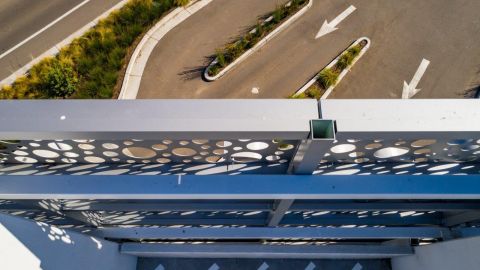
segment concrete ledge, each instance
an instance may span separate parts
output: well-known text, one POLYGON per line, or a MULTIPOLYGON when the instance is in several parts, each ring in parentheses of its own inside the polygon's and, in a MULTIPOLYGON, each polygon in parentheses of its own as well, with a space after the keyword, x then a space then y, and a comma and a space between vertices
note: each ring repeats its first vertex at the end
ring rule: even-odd
MULTIPOLYGON (((208 81, 214 81, 218 79, 233 69, 251 55, 263 47, 269 41, 293 23, 298 19, 305 13, 308 11, 313 4, 313 0, 309 0, 306 6, 301 9, 287 20, 275 29, 269 34, 261 40, 253 47, 245 52, 238 58, 223 69, 215 76, 209 76, 208 72, 211 67, 219 61, 217 59, 213 60, 205 70, 204 73, 204 78, 208 81)), ((271 19, 270 17, 265 20, 265 22, 271 19)))
POLYGON ((187 7, 178 7, 163 18, 151 29, 147 32, 136 48, 131 58, 127 68, 118 99, 136 99, 144 70, 152 52, 160 40, 171 30, 195 13, 210 3, 213 0, 199 0, 191 2, 187 7))
POLYGON ((81 36, 97 24, 101 20, 105 18, 112 12, 119 9, 125 5, 129 0, 123 0, 117 4, 113 7, 105 12, 95 19, 60 42, 56 44, 56 45, 32 60, 28 63, 22 67, 0 82, 0 86, 5 85, 11 85, 18 77, 26 74, 34 65, 38 63, 42 60, 48 57, 52 57, 59 53, 60 49, 69 44, 75 39, 81 36))
MULTIPOLYGON (((331 94, 334 89, 352 68, 357 61, 362 57, 369 48, 371 43, 370 39, 366 37, 361 37, 353 43, 345 50, 340 54, 323 69, 332 68, 338 61, 343 54, 344 53, 351 48, 357 45, 364 40, 368 42, 362 49, 357 57, 353 60, 352 64, 341 72, 338 77, 336 84, 329 87, 320 99, 325 99, 331 94)), ((296 92, 295 92, 294 96, 297 96, 305 92, 309 88, 316 82, 318 78, 318 73, 309 81, 296 92)))

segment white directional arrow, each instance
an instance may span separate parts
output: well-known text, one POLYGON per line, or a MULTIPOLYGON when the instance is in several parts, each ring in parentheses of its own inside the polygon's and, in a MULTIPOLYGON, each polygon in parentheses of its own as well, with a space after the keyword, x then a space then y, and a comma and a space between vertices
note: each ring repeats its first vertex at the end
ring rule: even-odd
POLYGON ((430 61, 423 59, 414 76, 410 83, 407 83, 405 80, 404 83, 402 95, 402 99, 408 99, 412 97, 420 91, 421 90, 416 88, 418 85, 426 70, 430 63, 430 61))
POLYGON ((363 266, 359 263, 358 263, 351 269, 354 270, 362 270, 363 268, 363 266))
POLYGON ((313 262, 310 262, 305 269, 306 270, 314 270, 316 266, 313 262))
POLYGON ((269 266, 266 262, 262 262, 264 263, 256 270, 266 270, 270 267, 269 266))
POLYGON ((352 5, 351 5, 344 11, 333 20, 329 23, 326 19, 316 36, 315 39, 317 39, 338 29, 336 26, 352 13, 357 9, 352 5))
POLYGON ((207 270, 218 270, 221 268, 215 263, 207 270))

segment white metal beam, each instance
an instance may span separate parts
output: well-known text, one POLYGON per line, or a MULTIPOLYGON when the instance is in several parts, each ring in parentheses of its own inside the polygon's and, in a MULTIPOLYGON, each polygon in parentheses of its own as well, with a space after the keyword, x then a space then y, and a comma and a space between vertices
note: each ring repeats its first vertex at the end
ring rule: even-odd
POLYGON ((121 247, 121 253, 141 257, 182 258, 260 258, 264 259, 268 258, 309 259, 320 259, 324 258, 333 259, 371 259, 390 258, 398 256, 413 255, 413 249, 409 246, 366 245, 329 245, 325 246, 317 245, 306 245, 302 246, 294 245, 275 245, 253 244, 170 244, 124 243, 121 247))

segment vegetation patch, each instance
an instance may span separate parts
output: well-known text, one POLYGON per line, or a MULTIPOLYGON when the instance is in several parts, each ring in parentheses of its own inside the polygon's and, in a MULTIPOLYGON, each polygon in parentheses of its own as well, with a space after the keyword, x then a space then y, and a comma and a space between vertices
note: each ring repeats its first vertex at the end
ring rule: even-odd
POLYGON ((260 41, 290 17, 300 10, 309 0, 292 0, 285 5, 279 6, 272 12, 264 17, 268 18, 256 23, 255 27, 246 34, 242 36, 237 40, 224 46, 223 48, 217 49, 215 59, 207 68, 207 74, 210 76, 216 76, 227 66, 232 63, 244 53, 255 46, 260 41))
POLYGON ((295 93, 288 98, 301 99, 307 98, 316 99, 320 99, 323 94, 332 86, 336 85, 336 84, 341 73, 346 69, 351 66, 355 59, 359 56, 361 51, 367 44, 367 40, 364 39, 356 45, 351 47, 342 53, 339 57, 337 62, 331 67, 327 67, 320 71, 315 77, 315 82, 308 88, 304 92, 299 94, 295 93))
POLYGON ((140 37, 157 21, 167 12, 175 7, 187 5, 190 0, 131 0, 120 9, 111 13, 108 17, 102 20, 94 27, 65 47, 55 56, 44 59, 32 67, 24 76, 18 77, 12 85, 1 86, 0 99, 45 99, 68 98, 91 99, 105 99, 112 98, 114 89, 123 67, 127 61, 126 56, 135 44, 136 40, 140 37))

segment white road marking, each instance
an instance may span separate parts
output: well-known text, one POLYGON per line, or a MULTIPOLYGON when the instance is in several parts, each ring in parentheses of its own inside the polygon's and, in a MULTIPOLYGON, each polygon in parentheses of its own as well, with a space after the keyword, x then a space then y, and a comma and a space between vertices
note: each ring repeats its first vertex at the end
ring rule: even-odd
POLYGON ((165 270, 164 266, 161 264, 160 264, 154 269, 157 270, 165 270))
POLYGON ((349 7, 334 19, 329 23, 326 19, 315 37, 315 39, 317 39, 338 29, 337 26, 340 23, 347 17, 357 9, 352 5, 349 6, 349 7))
POLYGON ((31 40, 45 31, 72 13, 86 4, 92 0, 85 0, 79 4, 65 13, 61 16, 44 27, 35 33, 19 43, 2 54, 0 55, 0 59, 4 58, 6 56, 20 47, 31 40))
POLYGON ((259 94, 259 90, 261 90, 257 87, 253 87, 251 91, 252 94, 259 94))
POLYGON ((416 88, 427 69, 430 63, 430 61, 425 59, 423 59, 415 74, 409 85, 405 80, 404 83, 402 95, 402 99, 408 99, 412 97, 420 91, 421 90, 416 88))
POLYGON ((316 266, 313 262, 310 262, 305 269, 306 270, 314 270, 316 266))
POLYGON ((218 270, 221 268, 215 263, 207 270, 218 270))
POLYGON ((363 266, 359 263, 358 263, 351 269, 354 270, 362 270, 363 268, 363 266))
POLYGON ((258 269, 259 270, 266 270, 270 267, 269 266, 268 264, 264 262, 258 269))

